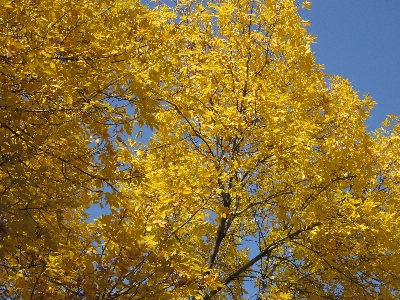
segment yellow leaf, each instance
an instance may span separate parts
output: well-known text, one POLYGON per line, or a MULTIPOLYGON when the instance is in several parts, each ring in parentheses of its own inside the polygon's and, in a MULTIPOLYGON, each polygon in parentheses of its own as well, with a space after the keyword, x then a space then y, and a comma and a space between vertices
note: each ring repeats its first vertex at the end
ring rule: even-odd
POLYGON ((302 8, 304 8, 308 10, 310 10, 312 2, 310 1, 303 1, 302 6, 302 8))
POLYGON ((41 54, 44 55, 46 57, 50 58, 53 56, 51 54, 43 50, 42 49, 41 54))

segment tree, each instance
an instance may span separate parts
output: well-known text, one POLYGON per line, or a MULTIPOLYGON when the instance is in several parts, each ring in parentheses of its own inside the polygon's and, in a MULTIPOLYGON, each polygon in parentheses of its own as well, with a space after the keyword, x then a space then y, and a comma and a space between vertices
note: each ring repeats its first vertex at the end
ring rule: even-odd
MULTIPOLYGON (((85 210, 103 199, 103 188, 115 189, 114 184, 136 176, 131 165, 128 170, 118 171, 117 154, 113 147, 113 140, 123 133, 131 134, 136 123, 150 122, 156 103, 149 94, 156 82, 149 80, 168 67, 162 59, 166 42, 156 38, 163 15, 138 3, 119 1, 1 1, 1 48, 0 57, 1 67, 0 138, 1 194, 0 225, 1 243, 0 252, 1 266, 2 298, 12 298, 18 295, 24 298, 46 296, 52 285, 59 286, 60 276, 69 270, 61 266, 57 268, 52 256, 55 252, 71 259, 81 256, 85 243, 92 238, 85 210), (133 104, 138 112, 133 112, 133 104)), ((76 283, 77 278, 67 276, 62 279, 76 283)))
POLYGON ((246 297, 245 289, 252 285, 258 299, 286 299, 399 298, 398 188, 399 126, 395 116, 390 116, 381 130, 369 134, 364 123, 374 103, 368 96, 361 100, 346 79, 325 74, 315 62, 310 48, 313 38, 306 30, 307 23, 299 17, 294 0, 206 2, 182 1, 171 7, 160 5, 150 8, 137 2, 88 0, 75 2, 3 1, 2 22, 2 48, 1 145, 1 292, 3 298, 142 299, 237 299, 246 297), (153 135, 147 144, 140 144, 132 134, 142 125, 151 126, 153 135), (91 205, 106 205, 110 211, 91 221, 86 212, 91 205))

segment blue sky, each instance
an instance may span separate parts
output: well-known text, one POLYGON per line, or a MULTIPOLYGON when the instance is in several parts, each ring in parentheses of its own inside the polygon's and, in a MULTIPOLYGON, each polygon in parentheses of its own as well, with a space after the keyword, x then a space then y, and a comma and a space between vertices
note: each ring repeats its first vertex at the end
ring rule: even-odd
POLYGON ((355 90, 359 91, 360 95, 367 93, 378 103, 372 112, 372 117, 367 122, 369 129, 376 129, 389 113, 400 115, 400 0, 353 0, 349 1, 341 0, 313 0, 310 11, 301 10, 301 16, 305 19, 310 21, 311 25, 308 29, 314 35, 318 37, 312 48, 318 63, 324 64, 326 72, 348 78, 355 90))

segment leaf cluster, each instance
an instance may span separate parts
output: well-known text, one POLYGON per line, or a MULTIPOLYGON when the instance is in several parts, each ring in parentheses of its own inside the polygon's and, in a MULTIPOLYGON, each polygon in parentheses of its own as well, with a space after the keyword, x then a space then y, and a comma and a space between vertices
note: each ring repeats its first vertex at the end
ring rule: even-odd
POLYGON ((315 61, 310 45, 315 40, 306 30, 308 23, 300 18, 295 0, 181 1, 175 5, 157 4, 151 8, 137 1, 71 1, 3 0, 0 15, 0 86, 0 190, 2 205, 0 211, 0 297, 11 299, 241 299, 253 294, 259 299, 392 299, 399 298, 399 212, 399 125, 396 116, 389 116, 381 130, 370 133, 364 123, 374 103, 367 95, 362 100, 346 79, 326 74, 315 61), (139 143, 140 127, 150 127, 152 137, 144 144, 139 143), (103 207, 102 214, 94 220, 87 212, 94 207, 103 207))

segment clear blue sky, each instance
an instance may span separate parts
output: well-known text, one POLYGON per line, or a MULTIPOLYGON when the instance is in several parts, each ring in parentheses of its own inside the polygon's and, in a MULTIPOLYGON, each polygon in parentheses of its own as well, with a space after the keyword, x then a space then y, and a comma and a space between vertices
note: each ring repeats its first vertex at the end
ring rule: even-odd
POLYGON ((372 111, 372 117, 367 122, 370 130, 381 126, 379 125, 390 112, 400 116, 400 0, 313 0, 310 11, 302 9, 301 16, 305 19, 310 21, 311 25, 308 29, 314 35, 318 37, 312 48, 318 63, 324 64, 326 72, 348 78, 356 91, 361 95, 368 92, 378 104, 372 111))

